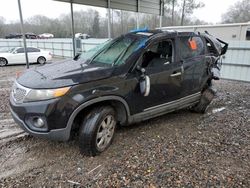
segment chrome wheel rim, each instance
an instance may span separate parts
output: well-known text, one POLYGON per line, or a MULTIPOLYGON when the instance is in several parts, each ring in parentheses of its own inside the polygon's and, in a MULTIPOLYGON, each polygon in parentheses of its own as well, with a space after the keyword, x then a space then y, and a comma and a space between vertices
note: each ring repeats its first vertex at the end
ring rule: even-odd
POLYGON ((107 115, 102 122, 99 127, 97 132, 96 141, 96 145, 99 150, 104 150, 110 143, 112 139, 114 134, 116 121, 115 120, 113 115, 107 115))
POLYGON ((6 60, 2 58, 0 58, 0 66, 5 66, 6 64, 6 60))

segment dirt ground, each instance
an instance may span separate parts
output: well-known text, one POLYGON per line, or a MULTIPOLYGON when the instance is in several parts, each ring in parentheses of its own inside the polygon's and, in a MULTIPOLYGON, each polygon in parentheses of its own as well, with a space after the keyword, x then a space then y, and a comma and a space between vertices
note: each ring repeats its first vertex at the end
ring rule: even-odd
MULTIPOLYGON (((13 136, 0 138, 0 187, 148 187, 152 188, 159 187, 250 187, 250 84, 230 81, 217 81, 215 85, 218 91, 216 97, 210 106, 206 114, 198 114, 185 110, 172 113, 128 127, 118 129, 113 143, 107 151, 96 157, 88 157, 80 155, 77 140, 64 143, 45 140, 33 137, 20 132, 13 136)), ((8 106, 8 99, 11 85, 16 71, 24 69, 23 65, 0 68, 0 136, 6 129, 20 131, 15 123, 11 119, 8 106)))

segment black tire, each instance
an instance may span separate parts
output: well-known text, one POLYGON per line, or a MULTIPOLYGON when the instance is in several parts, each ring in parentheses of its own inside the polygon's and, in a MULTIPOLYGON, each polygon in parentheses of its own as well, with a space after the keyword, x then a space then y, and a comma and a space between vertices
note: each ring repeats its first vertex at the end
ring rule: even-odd
POLYGON ((6 66, 8 63, 7 59, 6 59, 2 57, 0 57, 0 67, 6 66))
POLYGON ((46 58, 42 56, 40 56, 39 58, 38 56, 37 63, 38 63, 42 65, 46 63, 46 58))
POLYGON ((195 106, 190 109, 193 111, 199 113, 205 113, 209 105, 213 99, 216 93, 216 91, 210 87, 206 89, 205 89, 203 93, 202 94, 200 101, 195 106))
POLYGON ((116 117, 115 112, 113 108, 109 106, 102 106, 98 108, 95 108, 89 112, 82 122, 81 125, 79 132, 79 144, 81 153, 85 155, 91 156, 95 156, 106 150, 111 144, 113 140, 116 127, 116 117), (110 127, 106 125, 106 128, 103 128, 105 124, 108 125, 109 117, 111 122, 111 118, 112 120, 112 125, 110 123, 110 127))

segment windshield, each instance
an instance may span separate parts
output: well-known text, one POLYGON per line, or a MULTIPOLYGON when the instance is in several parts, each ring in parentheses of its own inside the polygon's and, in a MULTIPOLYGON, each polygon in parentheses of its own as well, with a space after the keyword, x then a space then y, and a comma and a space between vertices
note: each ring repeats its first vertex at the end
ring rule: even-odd
POLYGON ((91 60, 94 55, 96 54, 103 48, 110 43, 110 39, 109 41, 107 41, 101 44, 96 46, 93 48, 91 48, 91 49, 84 52, 79 56, 78 60, 82 60, 84 61, 91 60))
POLYGON ((146 42, 148 38, 134 35, 130 34, 132 35, 126 35, 110 41, 106 43, 92 49, 80 55, 79 59, 82 60, 86 60, 91 64, 97 64, 95 63, 107 65, 109 66, 118 65, 124 64, 128 58, 129 57, 136 51, 145 45, 145 41, 146 42))
POLYGON ((17 49, 15 48, 11 48, 9 51, 9 53, 11 53, 17 49))

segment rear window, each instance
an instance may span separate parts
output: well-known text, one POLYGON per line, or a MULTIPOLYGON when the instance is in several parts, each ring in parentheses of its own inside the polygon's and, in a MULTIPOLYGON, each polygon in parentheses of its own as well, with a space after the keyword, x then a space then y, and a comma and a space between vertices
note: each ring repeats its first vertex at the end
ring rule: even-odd
POLYGON ((202 40, 200 37, 181 37, 180 40, 180 46, 181 58, 184 59, 192 58, 196 56, 203 55, 204 55, 205 50, 203 41, 202 40))

